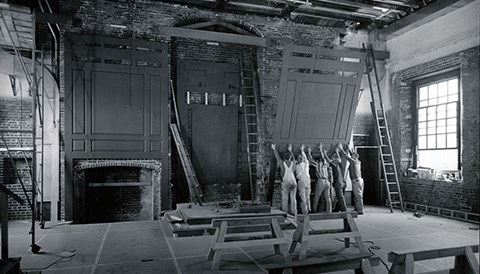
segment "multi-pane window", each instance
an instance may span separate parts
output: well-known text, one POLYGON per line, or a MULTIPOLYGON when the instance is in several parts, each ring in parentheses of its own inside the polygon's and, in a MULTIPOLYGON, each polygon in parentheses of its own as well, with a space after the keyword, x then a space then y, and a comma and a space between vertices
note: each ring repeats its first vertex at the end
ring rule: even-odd
POLYGON ((418 132, 418 151, 417 166, 428 167, 441 170, 454 170, 458 169, 458 159, 459 145, 458 141, 459 125, 459 81, 458 77, 451 77, 417 86, 417 110, 418 132))

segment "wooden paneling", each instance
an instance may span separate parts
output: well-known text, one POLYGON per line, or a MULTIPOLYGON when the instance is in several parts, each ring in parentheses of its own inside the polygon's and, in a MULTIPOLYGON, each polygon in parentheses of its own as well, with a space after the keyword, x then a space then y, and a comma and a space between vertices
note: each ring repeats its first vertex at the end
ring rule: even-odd
POLYGON ((336 50, 305 46, 287 45, 285 51, 277 112, 277 116, 274 134, 274 141, 282 146, 288 143, 314 145, 322 142, 327 146, 340 142, 345 143, 349 141, 352 133, 353 123, 364 65, 365 53, 356 51, 336 50))
POLYGON ((204 102, 204 94, 208 92, 211 96, 225 94, 239 96, 239 69, 237 64, 229 64, 187 61, 178 61, 177 80, 177 93, 182 137, 191 156, 193 165, 200 184, 227 183, 235 183, 237 179, 238 159, 238 104, 229 104, 223 105, 211 102, 206 106, 204 102), (192 95, 191 102, 187 105, 187 91, 192 95))
POLYGON ((92 71, 92 134, 112 134, 117 135, 122 134, 143 135, 145 126, 145 115, 144 106, 145 100, 143 75, 112 72, 92 71))
POLYGON ((167 44, 147 41, 70 34, 66 36, 65 67, 65 144, 66 166, 66 218, 71 220, 73 213, 72 167, 74 159, 158 159, 162 161, 162 208, 169 208, 168 189, 168 120, 168 65, 167 44))

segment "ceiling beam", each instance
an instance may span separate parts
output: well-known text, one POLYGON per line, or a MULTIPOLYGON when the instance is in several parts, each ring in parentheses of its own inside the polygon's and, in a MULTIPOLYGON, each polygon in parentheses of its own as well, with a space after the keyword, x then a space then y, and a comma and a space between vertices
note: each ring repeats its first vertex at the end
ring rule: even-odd
POLYGON ((376 17, 375 15, 371 14, 363 14, 363 13, 343 11, 330 8, 320 7, 300 6, 296 12, 300 14, 320 16, 328 17, 329 18, 347 20, 366 23, 373 23, 376 17))
POLYGON ((378 32, 380 40, 388 40, 405 33, 422 25, 433 20, 442 16, 452 11, 462 7, 476 0, 438 0, 397 21, 382 29, 378 32))
POLYGON ((280 16, 282 13, 283 9, 278 7, 274 7, 262 5, 252 4, 240 2, 229 2, 227 6, 227 10, 239 11, 251 13, 264 14, 272 16, 280 16))
POLYGON ((257 46, 266 47, 270 45, 270 39, 263 37, 251 36, 228 33, 217 32, 211 31, 192 29, 183 28, 179 27, 159 27, 156 31, 157 34, 169 36, 178 37, 197 39, 211 41, 223 42, 241 44, 252 45, 257 46))

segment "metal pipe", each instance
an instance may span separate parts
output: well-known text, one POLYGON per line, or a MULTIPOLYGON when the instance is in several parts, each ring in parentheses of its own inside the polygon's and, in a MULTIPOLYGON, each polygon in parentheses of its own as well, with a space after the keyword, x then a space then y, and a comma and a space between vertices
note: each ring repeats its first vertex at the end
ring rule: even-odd
POLYGON ((36 203, 36 169, 36 130, 37 122, 36 111, 37 103, 38 89, 36 77, 36 51, 35 53, 36 45, 35 36, 36 32, 35 23, 35 12, 32 15, 32 69, 33 80, 33 100, 32 104, 33 134, 33 141, 32 148, 33 146, 32 164, 33 168, 32 177, 32 221, 31 235, 32 234, 31 244, 32 252, 36 245, 35 242, 35 231, 36 209, 35 205, 36 203))
MULTIPOLYGON (((40 222, 43 226, 43 213, 44 191, 44 146, 45 148, 44 143, 45 127, 43 124, 41 127, 41 150, 40 171, 41 184, 40 201, 40 209, 39 207, 40 215, 40 222)), ((44 75, 45 77, 44 70, 44 54, 42 50, 41 55, 41 75, 42 83, 41 81, 42 93, 42 107, 41 112, 42 110, 42 116, 45 117, 45 96, 44 75)), ((55 113, 55 110, 52 112, 55 113)))

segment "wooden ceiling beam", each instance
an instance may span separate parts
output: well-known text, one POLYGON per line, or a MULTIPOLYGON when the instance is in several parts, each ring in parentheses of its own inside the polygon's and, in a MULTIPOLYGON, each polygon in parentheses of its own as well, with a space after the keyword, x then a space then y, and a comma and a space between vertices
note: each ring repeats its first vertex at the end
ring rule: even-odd
POLYGON ((315 15, 322 16, 335 19, 347 20, 365 23, 374 23, 376 16, 374 15, 364 14, 356 12, 350 12, 338 10, 330 8, 320 7, 316 7, 300 6, 297 10, 298 13, 308 15, 315 15))
POLYGON ((228 10, 239 11, 251 13, 264 14, 272 16, 281 16, 283 9, 278 7, 273 7, 255 4, 252 4, 240 2, 228 2, 230 3, 226 6, 228 10))
POLYGON ((156 32, 157 34, 175 37, 179 37, 197 39, 211 41, 223 42, 230 43, 242 44, 266 47, 270 45, 270 39, 263 37, 251 36, 228 33, 217 32, 211 31, 192 29, 177 27, 168 27, 165 26, 157 28, 156 32))
POLYGON ((210 9, 214 8, 216 1, 217 0, 170 0, 168 1, 163 1, 173 4, 177 4, 189 6, 194 6, 206 8, 210 9))
POLYGON ((378 33, 381 40, 387 40, 400 35, 418 27, 422 25, 446 14, 450 12, 466 5, 477 0, 438 0, 418 10, 414 13, 410 14, 399 20, 380 30, 378 33))

